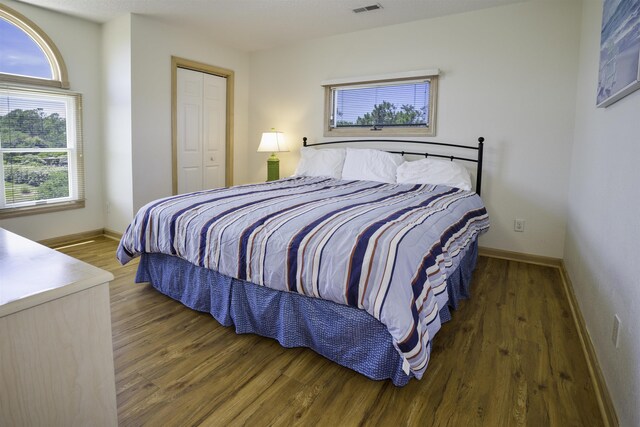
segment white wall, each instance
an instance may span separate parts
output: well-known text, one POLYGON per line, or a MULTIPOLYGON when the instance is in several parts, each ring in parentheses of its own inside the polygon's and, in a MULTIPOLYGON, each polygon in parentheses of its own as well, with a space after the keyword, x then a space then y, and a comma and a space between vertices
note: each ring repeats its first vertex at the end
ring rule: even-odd
POLYGON ((35 23, 51 38, 58 48, 67 66, 71 91, 82 93, 83 103, 84 158, 86 195, 86 203, 85 208, 52 213, 27 216, 0 220, 1 227, 35 240, 44 239, 98 229, 104 227, 101 148, 101 102, 100 81, 101 77, 100 56, 101 49, 100 26, 94 23, 9 0, 2 0, 6 5, 24 15, 35 23))
POLYGON ((123 231, 137 208, 148 201, 171 194, 170 55, 174 55, 235 70, 235 182, 263 181, 266 174, 266 155, 255 152, 262 131, 274 127, 286 132, 294 151, 280 155, 282 175, 293 173, 302 135, 314 141, 322 140, 323 92, 319 82, 326 79, 438 67, 442 70, 438 107, 438 140, 471 144, 481 135, 488 140, 483 195, 491 215, 492 229, 481 241, 484 246, 555 257, 563 255, 622 426, 640 425, 640 410, 636 401, 640 391, 640 333, 635 324, 640 315, 640 220, 640 169, 636 165, 640 152, 639 91, 604 110, 595 108, 602 1, 531 2, 319 39, 250 55, 220 46, 205 36, 146 17, 127 15, 101 26, 10 0, 4 2, 33 20, 53 39, 66 61, 72 90, 82 93, 87 201, 84 209, 0 220, 0 226, 33 239, 42 239, 106 227, 115 231, 123 231), (622 319, 620 348, 611 346, 612 320, 616 312, 622 319), (527 219, 526 232, 518 235, 511 230, 515 217, 527 219))
POLYGON ((133 156, 133 205, 136 210, 149 201, 172 194, 171 145, 171 55, 233 70, 235 74, 234 140, 235 146, 234 183, 244 183, 247 178, 246 157, 248 118, 249 80, 249 54, 221 46, 207 35, 194 33, 188 29, 172 26, 148 17, 132 15, 132 120, 133 156))
POLYGON ((574 119, 580 9, 580 1, 529 2, 429 20, 425 20, 298 43, 288 47, 254 53, 251 57, 251 93, 249 139, 249 161, 252 181, 264 180, 266 173, 266 154, 255 152, 262 131, 274 127, 283 130, 294 147, 293 153, 280 155, 282 175, 293 173, 303 135, 314 141, 322 140, 323 92, 320 82, 327 79, 436 68, 442 70, 438 98, 437 140, 474 145, 478 136, 486 137, 486 162, 484 170, 483 197, 490 213, 491 229, 481 242, 482 246, 560 258, 563 252, 570 154, 574 119), (514 218, 526 219, 526 231, 518 234, 513 231, 514 218))
POLYGON ((132 101, 131 64, 131 15, 126 15, 102 25, 102 64, 104 72, 103 82, 104 142, 103 153, 105 196, 104 204, 105 218, 104 227, 112 231, 123 232, 131 220, 133 214, 132 133, 131 105, 132 101))
POLYGON ((640 317, 640 170, 637 163, 640 158, 640 90, 605 109, 595 108, 598 76, 600 32, 602 9, 602 1, 585 1, 582 22, 575 134, 572 155, 566 241, 564 257, 585 321, 616 408, 621 426, 640 426, 640 407, 637 400, 640 395, 640 329, 637 325, 640 317), (619 349, 612 342, 613 315, 618 313, 622 321, 619 349))

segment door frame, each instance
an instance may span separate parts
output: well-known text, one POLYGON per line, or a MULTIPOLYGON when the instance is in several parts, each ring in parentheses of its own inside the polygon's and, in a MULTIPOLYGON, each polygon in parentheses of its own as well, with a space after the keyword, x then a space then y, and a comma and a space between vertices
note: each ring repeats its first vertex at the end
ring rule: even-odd
POLYGON ((177 194, 178 183, 177 146, 177 72, 178 68, 182 68, 226 78, 226 114, 225 137, 225 186, 229 186, 233 185, 233 154, 234 140, 233 135, 234 113, 234 71, 229 69, 210 65, 174 56, 171 56, 171 101, 172 155, 172 189, 173 195, 177 194))

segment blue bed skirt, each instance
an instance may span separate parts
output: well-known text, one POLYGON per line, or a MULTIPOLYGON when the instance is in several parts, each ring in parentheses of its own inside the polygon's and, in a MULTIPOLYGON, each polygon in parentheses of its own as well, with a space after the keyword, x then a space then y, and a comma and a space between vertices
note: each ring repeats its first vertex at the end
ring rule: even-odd
MULTIPOLYGON (((149 282, 160 292, 195 310, 209 313, 223 326, 234 326, 237 333, 252 333, 276 339, 283 347, 308 347, 332 361, 356 371, 374 380, 391 379, 396 386, 406 385, 414 374, 406 375, 402 368, 403 361, 393 344, 391 336, 384 325, 365 311, 333 302, 309 297, 296 293, 282 292, 226 276, 214 271, 196 266, 177 257, 161 254, 142 254, 135 282, 149 282)), ((471 278, 477 260, 477 240, 467 250, 455 271, 448 278, 449 307, 440 309, 441 322, 445 322, 451 319, 449 308, 456 308, 460 300, 468 298, 471 278)))

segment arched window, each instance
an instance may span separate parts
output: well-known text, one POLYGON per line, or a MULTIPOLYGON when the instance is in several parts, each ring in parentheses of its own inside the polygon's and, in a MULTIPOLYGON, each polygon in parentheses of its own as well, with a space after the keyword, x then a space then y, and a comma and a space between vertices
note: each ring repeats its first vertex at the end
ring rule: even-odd
POLYGON ((67 71, 60 53, 50 38, 34 23, 16 11, 0 4, 0 218, 82 207, 84 203, 81 114, 81 95, 68 91, 67 71))
POLYGON ((35 24, 27 18, 12 9, 0 4, 0 74, 3 81, 10 81, 40 84, 68 88, 67 74, 66 67, 58 49, 48 36, 35 24))

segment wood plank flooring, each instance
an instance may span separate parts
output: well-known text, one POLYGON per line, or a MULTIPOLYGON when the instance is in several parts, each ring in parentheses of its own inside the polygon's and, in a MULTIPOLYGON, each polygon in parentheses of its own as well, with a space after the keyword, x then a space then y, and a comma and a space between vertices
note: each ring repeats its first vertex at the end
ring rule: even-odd
POLYGON ((480 256, 474 278, 471 300, 463 302, 436 337, 430 364, 423 379, 398 389, 390 381, 376 382, 327 360, 308 349, 284 349, 274 340, 252 335, 236 335, 232 328, 221 327, 210 315, 195 312, 155 291, 149 284, 134 284, 137 261, 121 267, 115 259, 116 241, 99 237, 88 243, 59 249, 70 255, 112 272, 116 277, 110 289, 119 424, 123 426, 243 425, 412 426, 598 426, 602 423, 595 395, 557 269, 480 256))

